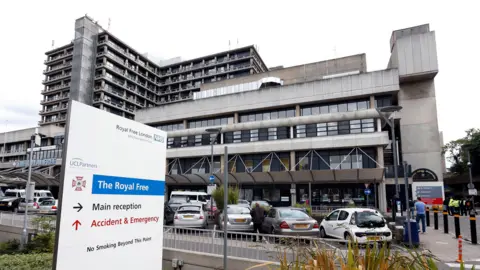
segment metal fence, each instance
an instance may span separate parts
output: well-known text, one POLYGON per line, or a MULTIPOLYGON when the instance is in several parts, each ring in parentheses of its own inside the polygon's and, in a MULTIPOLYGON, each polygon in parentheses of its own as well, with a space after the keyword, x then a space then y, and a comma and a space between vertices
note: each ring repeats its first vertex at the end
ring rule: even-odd
MULTIPOLYGON (((252 233, 230 232, 228 234, 227 252, 228 256, 268 261, 278 261, 278 257, 286 255, 289 260, 294 259, 295 254, 298 254, 301 250, 306 251, 313 251, 317 249, 323 249, 336 250, 344 253, 347 242, 343 240, 325 239, 310 237, 302 237, 260 234, 252 233)), ((190 229, 185 229, 167 226, 164 226, 164 247, 211 254, 224 255, 223 232, 218 230, 190 229)))
MULTIPOLYGON (((1 212, 0 213, 0 225, 10 226, 15 227, 23 228, 24 220, 25 216, 23 213, 1 212)), ((38 218, 43 216, 39 215, 32 215, 28 214, 28 220, 27 225, 28 229, 40 229, 38 225, 39 225, 38 222, 34 222, 38 218)), ((51 218, 46 221, 50 222, 50 226, 56 227, 56 218, 51 218)))

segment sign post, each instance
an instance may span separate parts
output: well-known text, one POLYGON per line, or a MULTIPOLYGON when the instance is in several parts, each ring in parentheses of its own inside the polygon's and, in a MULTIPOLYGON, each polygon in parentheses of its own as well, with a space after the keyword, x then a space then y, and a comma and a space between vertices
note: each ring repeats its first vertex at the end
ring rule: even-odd
POLYGON ((59 200, 59 211, 53 268, 74 270, 87 269, 161 269, 163 244, 163 215, 164 205, 166 146, 166 133, 162 131, 71 100, 69 107, 59 200))
POLYGON ((413 198, 421 197, 423 202, 428 205, 434 206, 435 205, 443 205, 444 195, 444 182, 433 182, 427 181, 425 182, 412 182, 412 192, 413 198))
POLYGON ((368 184, 365 184, 366 188, 364 191, 364 193, 366 196, 366 205, 368 209, 369 203, 369 195, 371 194, 371 190, 368 188, 368 184))

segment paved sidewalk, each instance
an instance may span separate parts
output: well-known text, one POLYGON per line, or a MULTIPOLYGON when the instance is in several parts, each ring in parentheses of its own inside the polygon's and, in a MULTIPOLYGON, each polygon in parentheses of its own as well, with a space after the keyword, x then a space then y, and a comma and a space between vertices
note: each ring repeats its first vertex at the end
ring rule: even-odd
MULTIPOLYGON (((458 239, 456 239, 449 234, 444 234, 442 230, 434 230, 433 227, 427 227, 427 233, 420 235, 421 248, 428 250, 443 262, 455 262, 458 258, 458 239)), ((473 245, 468 242, 463 241, 463 261, 480 261, 480 245, 473 245)))

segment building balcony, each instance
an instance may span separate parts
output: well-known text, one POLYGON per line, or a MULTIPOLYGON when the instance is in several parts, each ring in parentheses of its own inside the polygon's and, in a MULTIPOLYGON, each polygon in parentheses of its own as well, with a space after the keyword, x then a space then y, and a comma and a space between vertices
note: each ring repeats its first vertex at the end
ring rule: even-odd
POLYGON ((62 90, 66 90, 70 87, 70 83, 65 83, 58 86, 52 87, 46 90, 45 89, 40 92, 45 95, 51 94, 62 91, 62 90))
POLYGON ((62 64, 56 66, 51 69, 44 70, 43 73, 43 74, 47 75, 57 71, 59 71, 66 68, 71 67, 71 60, 70 62, 62 64))
POLYGON ((135 111, 132 109, 133 108, 128 106, 126 107, 124 103, 119 103, 115 102, 108 98, 104 98, 95 98, 93 102, 94 106, 95 104, 99 104, 101 103, 106 104, 112 107, 129 113, 133 113, 135 111))
POLYGON ((46 109, 44 110, 40 110, 39 113, 41 115, 47 115, 57 113, 62 111, 66 111, 68 108, 68 104, 66 104, 53 108, 46 109))
POLYGON ((168 95, 174 93, 178 93, 187 91, 191 91, 195 89, 200 89, 200 85, 198 86, 192 86, 194 85, 186 87, 181 87, 177 89, 173 89, 162 91, 158 91, 157 95, 161 96, 168 95))
POLYGON ((52 98, 45 99, 40 101, 40 104, 44 105, 51 104, 57 102, 64 101, 69 99, 69 94, 65 94, 67 95, 59 96, 55 96, 52 98))
POLYGON ((59 55, 56 56, 49 59, 44 60, 44 63, 47 64, 51 64, 57 62, 73 55, 73 51, 59 55))
POLYGON ((39 125, 43 125, 54 124, 63 123, 65 122, 67 117, 65 116, 61 117, 53 118, 43 120, 38 122, 39 125))
POLYGON ((46 85, 47 84, 53 83, 63 79, 68 78, 71 76, 71 73, 67 73, 67 74, 58 75, 53 77, 51 77, 47 79, 42 81, 42 83, 46 85))

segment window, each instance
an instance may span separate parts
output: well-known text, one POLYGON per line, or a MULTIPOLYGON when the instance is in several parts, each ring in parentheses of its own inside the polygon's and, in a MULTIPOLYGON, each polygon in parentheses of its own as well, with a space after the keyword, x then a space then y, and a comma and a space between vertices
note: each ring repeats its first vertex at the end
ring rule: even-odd
POLYGON ((273 209, 271 209, 268 213, 267 217, 271 218, 275 218, 276 216, 276 211, 273 209))
POLYGON ((346 134, 350 134, 350 121, 341 121, 339 122, 338 123, 338 133, 339 135, 346 134))
POLYGON ((327 124, 325 123, 321 123, 317 124, 317 136, 327 136, 327 124))
POLYGON ((336 221, 339 215, 339 210, 337 210, 333 212, 328 216, 327 217, 326 219, 329 221, 336 221))
POLYGON ((213 126, 225 125, 229 124, 233 124, 233 117, 219 117, 215 118, 198 120, 192 120, 188 122, 188 128, 199 128, 213 126))
POLYGON ((328 136, 334 135, 338 135, 338 126, 337 122, 329 122, 328 124, 327 122, 328 132, 328 136))
POLYGON ((276 140, 277 138, 277 128, 273 127, 275 128, 268 128, 268 140, 276 140))
POLYGON ((293 109, 279 109, 281 110, 268 111, 251 113, 240 115, 240 122, 248 122, 255 121, 270 120, 286 118, 295 116, 295 110, 293 109))
POLYGON ((347 104, 345 103, 341 103, 343 104, 338 104, 338 112, 347 112, 347 104))
POLYGON ((362 132, 361 127, 361 120, 350 120, 350 133, 353 134, 361 133, 362 132))
POLYGON ((331 169, 340 169, 341 160, 341 156, 337 155, 331 155, 330 158, 330 165, 331 169))
POLYGON ((339 221, 342 221, 347 220, 347 219, 349 215, 349 213, 345 211, 342 210, 339 215, 338 218, 339 221))
POLYGON ((374 132, 375 130, 374 119, 363 119, 361 120, 362 126, 362 133, 374 132))

